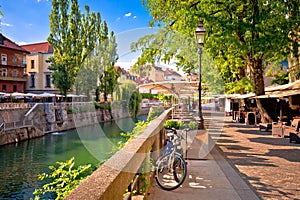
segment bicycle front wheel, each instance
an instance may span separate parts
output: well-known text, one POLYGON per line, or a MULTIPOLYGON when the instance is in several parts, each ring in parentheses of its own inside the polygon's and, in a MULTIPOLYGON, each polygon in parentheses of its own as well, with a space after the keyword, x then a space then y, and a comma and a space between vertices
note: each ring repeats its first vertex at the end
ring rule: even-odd
POLYGON ((176 153, 175 154, 171 155, 173 154, 166 155, 161 158, 157 164, 156 170, 156 174, 155 178, 157 183, 162 189, 170 191, 175 189, 179 187, 184 181, 187 173, 187 169, 186 164, 184 160, 181 155, 180 155, 176 153), (171 158, 171 162, 170 164, 170 160, 171 158))

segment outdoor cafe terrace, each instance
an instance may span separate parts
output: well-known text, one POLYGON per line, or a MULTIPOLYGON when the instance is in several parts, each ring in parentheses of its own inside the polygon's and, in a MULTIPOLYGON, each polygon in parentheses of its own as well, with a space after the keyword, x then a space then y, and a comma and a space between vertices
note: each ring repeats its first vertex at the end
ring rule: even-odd
POLYGON ((0 92, 0 102, 1 100, 0 107, 1 109, 5 108, 18 107, 28 107, 30 104, 44 102, 60 102, 64 100, 64 98, 70 98, 74 101, 84 101, 86 97, 85 95, 81 95, 69 94, 68 93, 66 97, 63 95, 51 93, 47 93, 45 92, 40 94, 30 93, 18 93, 20 92, 8 93, 0 92))

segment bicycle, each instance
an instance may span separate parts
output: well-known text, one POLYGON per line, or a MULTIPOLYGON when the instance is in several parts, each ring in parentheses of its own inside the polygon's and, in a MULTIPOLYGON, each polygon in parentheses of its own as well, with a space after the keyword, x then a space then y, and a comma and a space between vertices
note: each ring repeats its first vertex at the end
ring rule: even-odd
POLYGON ((167 131, 167 137, 168 137, 166 146, 162 150, 162 152, 156 163, 155 178, 158 185, 163 189, 168 191, 176 189, 183 183, 186 177, 187 171, 187 166, 185 161, 183 157, 182 158, 181 139, 184 138, 180 135, 178 135, 175 129, 171 129, 171 131, 167 131))

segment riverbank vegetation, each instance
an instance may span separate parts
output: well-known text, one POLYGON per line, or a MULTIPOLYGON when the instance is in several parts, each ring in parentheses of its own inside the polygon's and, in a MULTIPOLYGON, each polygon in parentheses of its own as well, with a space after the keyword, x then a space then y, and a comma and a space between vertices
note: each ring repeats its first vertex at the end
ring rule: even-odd
POLYGON ((182 129, 187 128, 191 130, 194 130, 198 128, 197 123, 198 122, 192 121, 191 121, 187 124, 186 124, 181 121, 177 121, 170 119, 171 120, 167 120, 164 126, 165 128, 170 129, 182 129))
POLYGON ((50 173, 43 173, 38 176, 39 181, 46 181, 46 183, 40 189, 36 189, 33 193, 35 196, 35 200, 42 199, 45 197, 42 195, 51 195, 49 196, 55 195, 57 199, 63 199, 74 189, 94 171, 94 170, 91 164, 85 165, 81 165, 75 168, 75 161, 73 156, 71 159, 64 162, 56 162, 57 165, 49 166, 50 173), (52 180, 48 182, 47 180, 52 180))
MULTIPOLYGON (((99 166, 94 166, 90 164, 75 167, 75 162, 74 157, 68 160, 63 162, 56 162, 57 165, 49 166, 50 173, 43 173, 38 176, 39 181, 44 183, 41 188, 35 189, 34 194, 36 200, 48 195, 52 197, 55 196, 55 199, 58 200, 64 199, 67 195, 89 176, 102 164, 106 161, 104 160, 99 162, 99 166)), ((121 133, 121 139, 116 147, 112 149, 110 154, 111 156, 121 149, 130 141, 136 136, 142 132, 150 122, 152 120, 159 116, 164 110, 160 108, 151 108, 147 118, 149 121, 138 121, 132 131, 124 133, 121 133)))

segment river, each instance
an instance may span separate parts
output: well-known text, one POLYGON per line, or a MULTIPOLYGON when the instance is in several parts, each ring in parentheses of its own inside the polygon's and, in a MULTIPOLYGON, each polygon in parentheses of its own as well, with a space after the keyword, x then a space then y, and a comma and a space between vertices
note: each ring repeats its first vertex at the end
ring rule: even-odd
POLYGON ((40 187, 41 185, 37 178, 38 174, 49 171, 47 166, 54 165, 58 161, 65 161, 73 157, 75 158, 75 165, 82 165, 91 163, 95 165, 103 160, 108 158, 114 147, 120 140, 120 133, 123 132, 131 131, 134 126, 134 122, 129 118, 125 119, 122 119, 115 122, 108 122, 98 125, 79 128, 73 130, 57 133, 48 134, 46 136, 18 143, 0 146, 0 199, 29 199, 35 197, 32 193, 34 189, 40 187))

